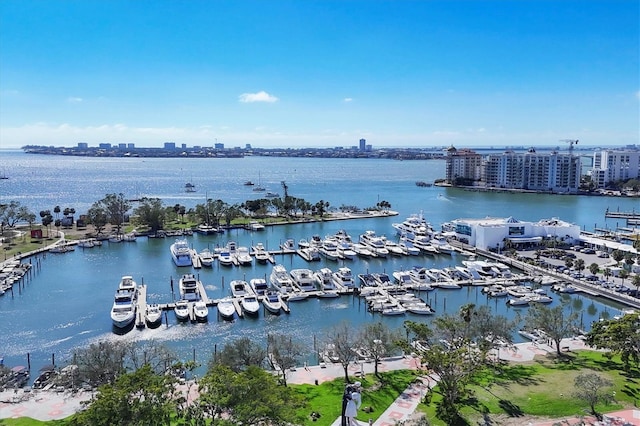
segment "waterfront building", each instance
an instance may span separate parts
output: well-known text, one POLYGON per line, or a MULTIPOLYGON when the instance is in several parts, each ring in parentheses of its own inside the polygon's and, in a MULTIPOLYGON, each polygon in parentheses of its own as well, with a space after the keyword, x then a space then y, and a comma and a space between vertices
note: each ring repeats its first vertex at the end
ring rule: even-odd
POLYGON ((546 219, 535 222, 520 221, 512 217, 500 218, 487 217, 480 219, 454 219, 448 228, 452 230, 449 234, 459 240, 482 250, 495 249, 502 249, 507 245, 515 247, 527 244, 536 244, 544 240, 553 240, 566 242, 572 244, 580 238, 580 226, 563 221, 557 218, 546 219))
POLYGON ((486 187, 540 191, 548 191, 556 193, 577 193, 580 180, 580 157, 570 154, 562 154, 555 151, 548 153, 537 153, 532 149, 525 153, 516 153, 512 151, 507 151, 501 154, 491 154, 485 158, 482 167, 483 172, 482 179, 486 187))
POLYGON ((480 180, 482 175, 482 155, 468 149, 457 150, 454 146, 447 149, 446 164, 446 172, 445 179, 447 183, 458 185, 467 185, 480 180))
POLYGON ((359 142, 359 150, 361 151, 365 151, 366 149, 366 139, 360 139, 359 142))
POLYGON ((593 167, 590 173, 592 180, 597 188, 604 188, 610 182, 622 180, 636 179, 640 178, 640 150, 603 150, 594 152, 593 157, 593 167))

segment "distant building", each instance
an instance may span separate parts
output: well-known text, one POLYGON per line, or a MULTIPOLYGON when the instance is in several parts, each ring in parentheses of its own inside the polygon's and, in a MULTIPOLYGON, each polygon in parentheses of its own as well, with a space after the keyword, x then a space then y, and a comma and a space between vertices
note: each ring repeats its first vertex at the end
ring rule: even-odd
POLYGON ((175 142, 165 142, 164 145, 164 149, 167 150, 174 150, 176 149, 176 145, 175 142))
POLYGON ((127 145, 127 149, 135 149, 135 143, 128 143, 127 145))
POLYGON ((253 149, 252 148, 251 144, 246 144, 245 147, 245 149, 249 150, 253 149))
POLYGON ((458 150, 452 146, 447 149, 446 166, 446 171, 445 178, 448 183, 456 185, 468 185, 475 181, 480 181, 482 174, 482 156, 474 151, 466 149, 458 150))
POLYGON ((621 180, 637 179, 640 178, 640 151, 636 150, 604 150, 600 151, 596 151, 593 156, 593 167, 590 173, 592 180, 597 188, 604 188, 609 182, 621 180))
POLYGON ((494 249, 504 249, 506 245, 514 247, 531 244, 536 244, 544 240, 550 240, 563 241, 571 244, 580 237, 580 226, 569 223, 556 218, 542 220, 538 222, 530 222, 517 220, 512 217, 504 218, 494 218, 488 217, 481 219, 457 219, 450 222, 451 233, 459 240, 483 250, 494 249))
POLYGON ((109 143, 100 143, 98 146, 99 149, 111 149, 111 146, 113 146, 109 143))
POLYGON ((78 148, 81 149, 88 149, 88 143, 84 142, 79 142, 77 145, 78 148))
POLYGON ((119 149, 127 149, 127 144, 125 143, 119 143, 118 146, 119 149))
POLYGON ((361 151, 365 151, 366 149, 366 139, 360 139, 359 142, 359 150, 361 151))
POLYGON ((182 143, 181 145, 181 149, 187 149, 187 145, 186 143, 182 143))
POLYGON ((224 144, 222 143, 215 143, 214 146, 215 149, 220 150, 224 150, 224 144))
POLYGON ((482 179, 487 187, 570 193, 576 193, 580 182, 581 171, 580 157, 569 154, 561 154, 557 152, 547 153, 536 153, 533 149, 526 153, 517 153, 510 151, 500 154, 492 154, 485 157, 483 167, 483 174, 482 179))

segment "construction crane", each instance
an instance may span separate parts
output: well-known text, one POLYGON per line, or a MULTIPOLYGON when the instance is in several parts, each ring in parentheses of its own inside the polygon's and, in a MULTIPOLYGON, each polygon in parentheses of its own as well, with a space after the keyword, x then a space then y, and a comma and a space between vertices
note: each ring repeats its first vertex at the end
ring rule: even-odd
POLYGON ((573 152, 573 145, 575 144, 577 145, 579 140, 577 139, 564 139, 559 141, 567 143, 569 144, 569 153, 572 154, 573 152))

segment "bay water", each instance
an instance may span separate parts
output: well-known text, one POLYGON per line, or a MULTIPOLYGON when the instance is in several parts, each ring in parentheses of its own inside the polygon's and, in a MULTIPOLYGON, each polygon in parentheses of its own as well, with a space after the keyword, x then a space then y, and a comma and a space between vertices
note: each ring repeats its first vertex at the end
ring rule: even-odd
MULTIPOLYGON (((17 151, 0 151, 0 168, 10 179, 0 180, 0 204, 15 200, 36 213, 56 206, 74 208, 78 216, 108 193, 123 193, 127 198, 158 197, 168 206, 180 204, 189 208, 205 202, 205 198, 220 199, 232 205, 263 196, 242 183, 250 180, 282 195, 281 181, 285 181, 290 195, 315 203, 322 199, 335 208, 345 205, 366 208, 387 200, 399 216, 273 226, 260 233, 238 230, 218 235, 189 237, 189 244, 198 251, 224 245, 231 240, 248 247, 260 242, 273 251, 288 238, 298 239, 333 234, 344 228, 354 239, 367 230, 393 237, 392 224, 420 211, 438 230, 442 223, 456 218, 507 217, 531 221, 555 217, 580 225, 584 229, 624 226, 620 219, 605 219, 605 209, 627 211, 640 207, 637 199, 562 195, 473 192, 451 188, 415 186, 416 181, 432 182, 444 176, 444 160, 415 161, 254 157, 219 159, 96 158, 30 155, 17 151), (183 186, 190 181, 196 186, 196 192, 186 193, 183 186)), ((175 267, 168 250, 174 239, 138 238, 138 242, 113 244, 61 254, 49 254, 30 259, 39 266, 22 288, 0 298, 0 354, 6 365, 26 365, 26 353, 31 355, 32 371, 50 362, 53 353, 58 364, 69 361, 73 349, 101 340, 162 341, 174 349, 185 360, 196 356, 197 362, 206 363, 213 351, 238 336, 265 342, 268 333, 285 333, 308 347, 308 362, 315 362, 314 346, 329 328, 345 320, 357 327, 368 322, 383 321, 391 327, 401 327, 405 319, 430 322, 432 317, 383 317, 369 313, 360 298, 316 299, 290 303, 291 314, 276 316, 261 314, 256 318, 242 318, 231 322, 219 320, 214 307, 206 324, 179 324, 171 312, 166 323, 156 329, 132 330, 122 336, 113 332, 109 313, 120 277, 126 274, 147 285, 149 303, 172 302, 171 280, 176 292, 179 276, 190 271, 199 275, 211 299, 228 296, 230 280, 269 276, 271 264, 229 268, 216 266, 197 270, 175 267)), ((528 309, 508 307, 503 300, 487 299, 476 286, 457 290, 439 290, 421 295, 439 312, 455 313, 464 303, 490 304, 494 312, 512 318, 528 309)), ((420 265, 435 269, 460 264, 464 257, 442 255, 344 261, 355 275, 368 272, 388 272, 420 265)), ((591 322, 606 314, 617 315, 621 306, 580 295, 565 295, 566 309, 579 311, 583 328, 589 330, 591 322)), ((334 270, 343 264, 324 260, 310 264, 296 255, 278 255, 275 259, 289 270, 296 268, 318 269, 325 266, 334 270)), ((553 307, 564 299, 554 295, 553 307)))

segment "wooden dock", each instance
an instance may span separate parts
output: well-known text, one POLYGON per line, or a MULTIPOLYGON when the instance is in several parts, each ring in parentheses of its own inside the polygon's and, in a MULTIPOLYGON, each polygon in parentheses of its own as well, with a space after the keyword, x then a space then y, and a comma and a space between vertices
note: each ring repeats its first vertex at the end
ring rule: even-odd
POLYGON ((135 325, 138 328, 143 328, 146 326, 145 317, 147 306, 146 296, 147 292, 147 288, 145 284, 140 284, 137 289, 138 294, 137 297, 137 303, 135 325))

